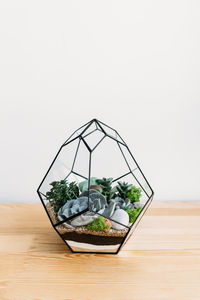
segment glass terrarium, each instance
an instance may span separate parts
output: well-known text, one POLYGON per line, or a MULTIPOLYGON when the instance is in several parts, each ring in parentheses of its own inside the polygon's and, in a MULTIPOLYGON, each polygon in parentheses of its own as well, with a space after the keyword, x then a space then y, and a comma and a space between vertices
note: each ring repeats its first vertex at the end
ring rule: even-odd
POLYGON ((72 252, 85 253, 100 253, 117 254, 123 245, 127 242, 150 203, 154 194, 152 189, 124 140, 122 138, 116 130, 96 119, 95 118, 77 130, 63 143, 50 166, 37 191, 40 198, 53 227, 72 252))

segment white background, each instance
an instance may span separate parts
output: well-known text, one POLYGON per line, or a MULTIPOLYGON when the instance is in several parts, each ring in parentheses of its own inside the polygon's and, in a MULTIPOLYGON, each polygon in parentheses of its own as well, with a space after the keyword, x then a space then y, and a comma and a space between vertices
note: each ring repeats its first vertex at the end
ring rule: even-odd
POLYGON ((63 141, 78 127, 95 117, 116 128, 128 144, 153 188, 156 200, 200 200, 200 117, 200 2, 192 0, 146 1, 87 1, 51 1, 43 0, 37 1, 0 1, 0 134, 1 139, 0 154, 0 177, 1 183, 0 202, 39 202, 36 190, 52 159, 63 141))

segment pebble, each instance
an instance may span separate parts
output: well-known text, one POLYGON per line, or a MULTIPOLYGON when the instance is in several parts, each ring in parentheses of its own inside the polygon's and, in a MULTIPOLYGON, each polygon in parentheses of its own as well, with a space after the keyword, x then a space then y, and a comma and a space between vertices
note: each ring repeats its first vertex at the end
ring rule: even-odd
POLYGON ((116 221, 126 226, 129 224, 129 216, 127 212, 125 210, 121 209, 117 209, 114 213, 111 218, 113 221, 111 221, 112 227, 113 228, 117 230, 121 230, 126 228, 125 227, 115 222, 112 222, 115 221, 116 221))

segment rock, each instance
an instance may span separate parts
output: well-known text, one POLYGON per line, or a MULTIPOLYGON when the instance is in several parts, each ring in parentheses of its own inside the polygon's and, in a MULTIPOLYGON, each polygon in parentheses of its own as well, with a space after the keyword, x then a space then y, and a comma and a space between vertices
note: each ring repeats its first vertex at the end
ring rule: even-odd
POLYGON ((77 227, 77 226, 81 226, 86 225, 90 223, 95 219, 98 217, 95 215, 91 216, 87 215, 81 215, 75 218, 71 221, 71 225, 77 227))
MULTIPOLYGON (((75 229, 75 226, 74 228, 71 224, 70 226, 70 221, 68 222, 63 223, 63 226, 64 224, 66 228, 71 229, 75 229)), ((59 216, 57 216, 60 221, 63 221, 63 218, 62 217, 58 215, 59 216)))
POLYGON ((135 202, 134 205, 135 208, 143 207, 145 205, 143 203, 139 202, 135 202))
POLYGON ((111 219, 112 228, 116 229, 117 230, 121 230, 125 229, 125 227, 115 222, 112 221, 116 221, 126 226, 129 224, 129 216, 127 212, 125 210, 121 209, 117 209, 114 213, 111 218, 112 220, 111 219))
POLYGON ((107 227, 104 231, 106 232, 109 231, 110 227, 111 229, 111 221, 105 218, 105 223, 107 227))

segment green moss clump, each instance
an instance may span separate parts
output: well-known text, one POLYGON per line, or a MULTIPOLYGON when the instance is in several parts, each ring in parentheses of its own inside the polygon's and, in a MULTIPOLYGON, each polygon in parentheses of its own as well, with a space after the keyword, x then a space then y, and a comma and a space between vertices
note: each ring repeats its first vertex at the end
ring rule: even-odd
POLYGON ((128 192, 127 191, 126 197, 130 199, 131 202, 139 202, 140 200, 142 190, 141 189, 136 187, 135 187, 133 184, 128 192))
POLYGON ((143 208, 139 207, 135 209, 127 209, 126 212, 128 213, 129 217, 129 222, 132 223, 134 222, 142 209, 143 208))
POLYGON ((110 228, 110 226, 106 224, 105 220, 103 216, 99 216, 99 217, 87 225, 87 229, 89 230, 96 231, 104 231, 110 228))

